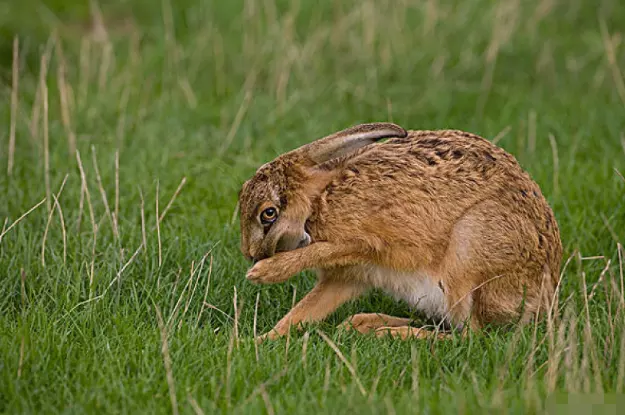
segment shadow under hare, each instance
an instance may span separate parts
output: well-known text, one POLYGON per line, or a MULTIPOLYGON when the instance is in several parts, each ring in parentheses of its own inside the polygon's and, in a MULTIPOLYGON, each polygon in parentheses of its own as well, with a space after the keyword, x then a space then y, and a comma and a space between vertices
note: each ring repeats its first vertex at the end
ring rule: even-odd
MULTIPOLYGON (((255 264, 246 274, 250 281, 261 284, 280 283, 307 269, 317 270, 317 284, 272 330, 258 340, 283 336, 294 325, 322 320, 342 304, 363 294, 370 288, 379 288, 453 328, 478 330, 485 325, 529 321, 532 316, 549 308, 559 280, 562 247, 557 223, 552 211, 537 185, 510 154, 480 136, 456 130, 408 131, 392 123, 374 123, 353 126, 284 154, 259 168, 253 177, 244 183, 239 196, 242 253, 255 264)), ((410 326, 410 319, 374 313, 353 315, 342 325, 359 331, 406 338, 450 335, 410 326)))

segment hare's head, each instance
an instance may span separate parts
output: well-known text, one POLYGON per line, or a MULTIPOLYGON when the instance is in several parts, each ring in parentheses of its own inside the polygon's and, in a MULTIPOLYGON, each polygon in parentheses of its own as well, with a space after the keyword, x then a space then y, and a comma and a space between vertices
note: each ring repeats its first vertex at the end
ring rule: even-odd
POLYGON ((277 252, 290 251, 307 245, 312 241, 305 228, 306 221, 310 217, 312 200, 326 185, 333 175, 333 169, 327 167, 333 160, 348 157, 360 148, 384 138, 395 137, 404 137, 408 134, 404 129, 394 124, 386 123, 360 124, 338 132, 284 154, 259 168, 254 176, 244 183, 239 195, 241 236, 241 250, 248 259, 256 261, 272 256, 277 252))

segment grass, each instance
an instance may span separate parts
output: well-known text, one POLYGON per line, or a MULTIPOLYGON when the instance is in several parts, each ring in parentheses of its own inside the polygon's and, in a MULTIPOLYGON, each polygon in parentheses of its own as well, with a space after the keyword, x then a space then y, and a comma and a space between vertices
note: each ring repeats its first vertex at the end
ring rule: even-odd
POLYGON ((549 0, 511 1, 352 1, 340 3, 304 1, 161 2, 131 1, 72 8, 64 0, 42 3, 24 0, 3 5, 0 113, 5 125, 0 134, 0 287, 0 411, 6 413, 107 412, 266 413, 489 412, 532 413, 550 411, 556 401, 585 412, 592 401, 623 404, 625 373, 625 310, 623 288, 625 225, 625 108, 623 28, 625 13, 618 0, 596 2, 549 0), (412 129, 459 128, 488 137, 515 155, 545 191, 561 227, 567 262, 554 318, 521 328, 442 342, 381 340, 339 331, 334 326, 356 311, 409 315, 407 307, 377 292, 343 307, 324 323, 256 348, 252 334, 267 331, 315 282, 309 272, 279 286, 255 287, 243 279, 248 265, 238 250, 237 191, 258 166, 286 150, 351 124, 388 119, 412 129), (19 83, 14 91, 11 54, 14 33, 19 35, 19 83))

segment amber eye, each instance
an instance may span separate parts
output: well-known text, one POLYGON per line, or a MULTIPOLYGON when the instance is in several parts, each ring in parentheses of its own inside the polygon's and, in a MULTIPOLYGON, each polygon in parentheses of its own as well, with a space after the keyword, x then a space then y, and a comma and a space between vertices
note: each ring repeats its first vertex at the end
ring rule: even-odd
POLYGON ((263 225, 267 225, 272 223, 277 219, 278 213, 276 209, 272 207, 266 209, 261 213, 260 218, 261 222, 263 225))

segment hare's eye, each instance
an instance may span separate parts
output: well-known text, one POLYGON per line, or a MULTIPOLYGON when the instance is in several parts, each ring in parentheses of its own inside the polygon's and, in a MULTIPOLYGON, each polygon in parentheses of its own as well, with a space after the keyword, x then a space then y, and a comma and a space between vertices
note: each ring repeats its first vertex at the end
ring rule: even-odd
POLYGON ((261 223, 264 225, 268 225, 272 223, 277 219, 278 215, 277 209, 272 207, 271 207, 262 211, 261 215, 260 216, 261 223))

